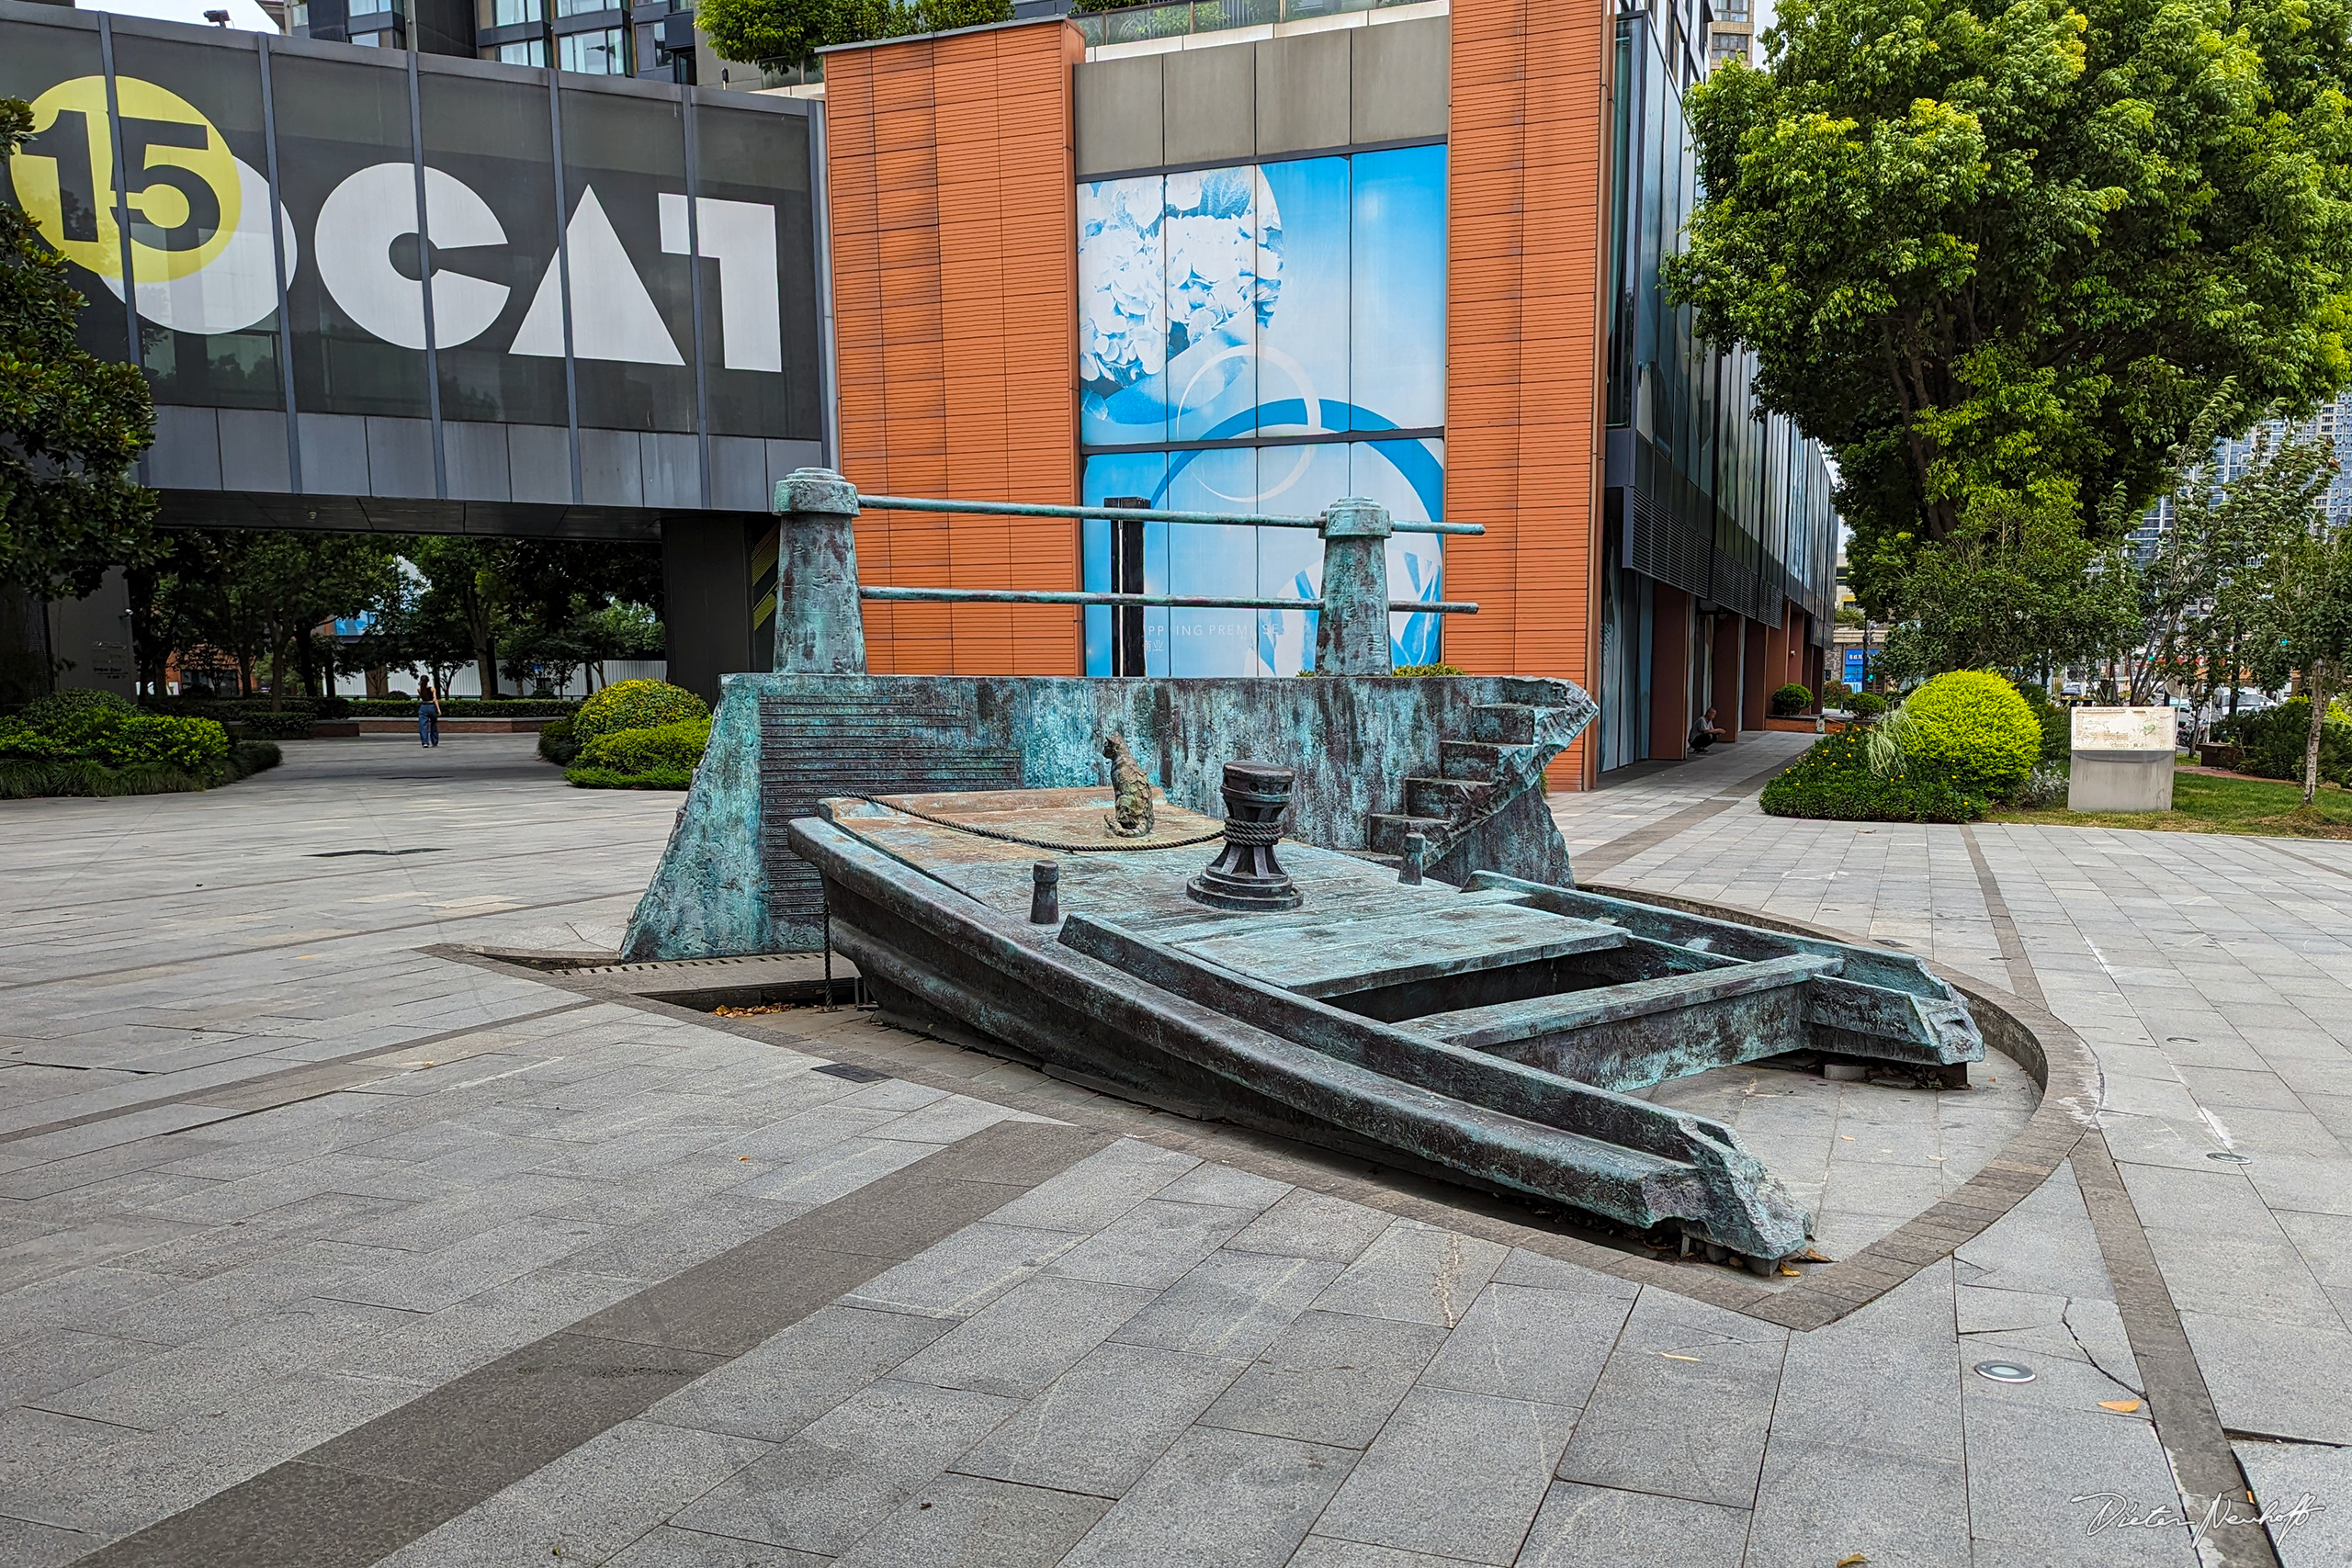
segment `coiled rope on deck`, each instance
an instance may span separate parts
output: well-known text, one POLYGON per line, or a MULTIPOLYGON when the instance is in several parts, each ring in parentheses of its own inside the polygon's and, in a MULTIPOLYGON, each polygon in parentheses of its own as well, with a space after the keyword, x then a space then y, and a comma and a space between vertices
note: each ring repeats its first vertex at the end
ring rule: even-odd
POLYGON ((848 797, 934 825, 990 840, 1065 853, 1136 852, 1198 846, 1220 840, 1250 844, 1273 844, 1284 837, 1281 823, 1255 824, 1228 820, 1216 831, 1175 840, 1134 840, 1112 842, 1077 843, 1043 840, 956 821, 863 795, 848 797))

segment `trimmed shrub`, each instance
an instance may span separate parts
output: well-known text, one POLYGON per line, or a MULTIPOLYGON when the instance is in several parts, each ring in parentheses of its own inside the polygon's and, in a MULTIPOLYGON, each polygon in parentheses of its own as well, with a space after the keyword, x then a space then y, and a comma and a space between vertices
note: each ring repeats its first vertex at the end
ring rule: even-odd
POLYGON ((1911 777, 1941 779, 1965 794, 2004 797, 2027 779, 2041 754, 2044 730, 2027 701, 2006 678, 1989 671, 1954 671, 1935 677, 1909 695, 1904 704, 1903 771, 1911 777))
POLYGON ((537 753, 544 761, 561 766, 573 762, 582 743, 574 738, 574 722, 568 718, 556 718, 548 722, 538 732, 537 753))
POLYGON ((2038 764, 2027 780, 2017 788, 2010 798, 2010 804, 2025 809, 2044 809, 2063 805, 2068 795, 2070 778, 2067 770, 2047 761, 2038 764))
POLYGON ((1872 718, 1883 714, 1889 706, 1887 700, 1880 694, 1863 691, 1853 694, 1848 703, 1849 711, 1862 718, 1872 718))
POLYGON ((95 719, 101 715, 130 715, 138 712, 137 705, 113 693, 98 689, 71 689, 40 698, 25 707, 20 716, 26 724, 52 734, 95 719))
POLYGON ((279 763, 283 755, 276 744, 263 741, 235 743, 219 763, 194 773, 164 761, 143 761, 113 768, 87 757, 35 761, 0 757, 0 800, 45 796, 115 796, 194 792, 232 783, 279 763))
POLYGON ((623 730, 592 738, 580 744, 574 766, 566 772, 569 782, 589 787, 686 788, 707 746, 712 727, 708 718, 701 718, 650 728, 623 730), (608 779, 632 781, 614 784, 608 779))
POLYGON ((1813 694, 1801 683, 1790 682, 1773 692, 1770 699, 1770 709, 1773 715, 1785 717, 1799 715, 1809 709, 1813 704, 1813 694))
POLYGON ((1958 789, 1941 778, 1917 775, 1908 770, 1883 778, 1869 766, 1867 735, 1856 729, 1827 736, 1814 744, 1795 763, 1764 785, 1760 806, 1770 815, 1816 819, 1962 823, 1983 818, 1989 804, 1984 795, 1958 789))
POLYGON ((2040 757, 2043 762, 2065 762, 2071 756, 2071 711, 2054 703, 2042 686, 2034 682, 2018 682, 2017 689, 2033 713, 2041 731, 2040 757))
POLYGON ((194 773, 218 771, 230 751, 226 729, 212 720, 141 713, 121 699, 104 693, 73 693, 32 704, 21 718, 0 720, 0 759, 51 762, 85 761, 104 769, 152 765, 194 773), (103 701, 62 701, 68 697, 93 697, 103 701))
POLYGON ((1850 689, 1840 681, 1830 681, 1826 683, 1821 692, 1821 701, 1826 707, 1842 707, 1850 694, 1850 689))
POLYGON ((573 735, 582 745, 598 737, 627 730, 650 729, 709 716, 709 708, 699 697, 681 687, 654 680, 629 680, 612 684, 582 703, 573 716, 573 735))
POLYGON ((566 781, 574 787, 594 788, 684 791, 691 787, 694 776, 690 771, 671 769, 643 773, 624 773, 603 768, 576 766, 566 770, 566 781))
POLYGON ((1427 664, 1397 666, 1391 671, 1395 676, 1409 678, 1442 677, 1457 677, 1464 675, 1465 671, 1448 663, 1441 662, 1427 664))
MULTIPOLYGON (((2223 739, 2240 748, 2236 771, 2262 777, 2301 783, 2309 735, 2312 705, 2308 697, 2299 697, 2269 709, 2223 721, 2218 732, 2223 739)), ((2341 705, 2331 705, 2331 712, 2323 726, 2319 772, 2321 779, 2352 789, 2352 717, 2346 717, 2341 705)))

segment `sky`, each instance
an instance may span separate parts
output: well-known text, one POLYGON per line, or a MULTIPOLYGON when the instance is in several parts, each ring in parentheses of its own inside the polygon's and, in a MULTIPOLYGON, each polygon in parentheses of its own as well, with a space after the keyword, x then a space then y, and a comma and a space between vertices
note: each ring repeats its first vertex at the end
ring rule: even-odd
POLYGON ((75 0, 77 8, 207 26, 206 10, 224 10, 229 13, 231 28, 276 34, 281 31, 254 0, 75 0))

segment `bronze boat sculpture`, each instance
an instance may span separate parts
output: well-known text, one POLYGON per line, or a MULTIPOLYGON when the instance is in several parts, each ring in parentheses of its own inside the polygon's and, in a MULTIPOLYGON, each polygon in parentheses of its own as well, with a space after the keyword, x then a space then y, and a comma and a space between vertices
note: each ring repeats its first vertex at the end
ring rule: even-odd
MULTIPOLYGON (((803 473, 778 488, 786 520, 778 674, 729 677, 707 757, 628 940, 633 959, 831 947, 848 956, 883 1006, 943 1033, 1146 1103, 1238 1122, 1685 1238, 1762 1272, 1807 1246, 1811 1216, 1724 1124, 1639 1098, 1661 1080, 1798 1050, 1893 1063, 1954 1083, 1984 1049, 1963 999, 1908 955, 1768 931, 1577 889, 1539 785, 1544 769, 1591 719, 1594 705, 1568 682, 1497 678, 1395 679, 1386 672, 1385 583, 1376 570, 1326 573, 1315 680, 881 678, 863 672, 849 522, 862 500, 835 476, 803 473), (1373 586, 1357 604, 1334 591, 1351 577, 1373 586), (1135 799, 1138 769, 1154 783, 1148 811, 1135 799), (1127 760, 1106 780, 1105 750, 1127 760)), ((1351 502, 1327 550, 1386 532, 1351 502)), ((1135 595, 1021 596, 1122 602, 1135 595)))

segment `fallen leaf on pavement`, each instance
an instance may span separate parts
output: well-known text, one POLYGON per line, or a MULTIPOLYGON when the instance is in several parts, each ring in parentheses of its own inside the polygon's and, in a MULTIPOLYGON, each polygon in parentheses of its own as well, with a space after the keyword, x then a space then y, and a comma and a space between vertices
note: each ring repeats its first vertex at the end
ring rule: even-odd
POLYGON ((1835 1568, 1858 1568, 1870 1561, 1864 1553, 1855 1552, 1840 1558, 1835 1568))
POLYGON ((1780 1267, 1779 1270, 1780 1274, 1790 1277, 1801 1277, 1801 1271, 1783 1263, 1780 1267))
POLYGON ((2098 1401, 2100 1408, 2122 1414, 2131 1414, 2138 1411, 2141 1407, 2142 1401, 2136 1400, 2098 1401))
POLYGON ((1701 1359, 1696 1357, 1668 1352, 1660 1352, 1661 1358, 1687 1361, 1698 1362, 1701 1359))

